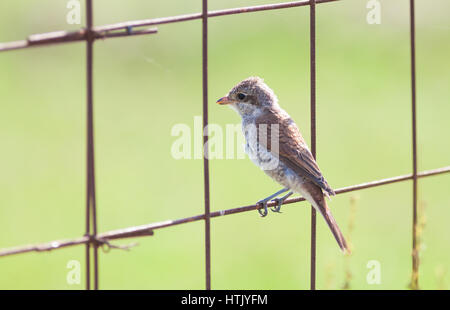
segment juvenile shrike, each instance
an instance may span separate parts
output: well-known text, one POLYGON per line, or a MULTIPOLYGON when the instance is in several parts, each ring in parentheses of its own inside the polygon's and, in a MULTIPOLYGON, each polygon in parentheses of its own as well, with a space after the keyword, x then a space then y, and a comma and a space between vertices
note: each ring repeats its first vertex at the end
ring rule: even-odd
POLYGON ((301 194, 324 218, 330 228, 342 251, 349 252, 347 244, 342 233, 339 228, 328 207, 324 195, 336 195, 324 178, 318 166, 294 121, 290 117, 279 105, 276 96, 260 77, 251 77, 236 85, 226 96, 219 99, 217 103, 230 106, 238 112, 242 119, 242 127, 246 142, 246 152, 255 164, 264 170, 266 174, 285 187, 285 188, 258 202, 263 208, 258 210, 262 217, 267 215, 267 203, 272 199, 277 202, 277 207, 271 210, 279 213, 283 201, 295 192, 301 194), (274 198, 286 191, 291 191, 281 198, 274 198))

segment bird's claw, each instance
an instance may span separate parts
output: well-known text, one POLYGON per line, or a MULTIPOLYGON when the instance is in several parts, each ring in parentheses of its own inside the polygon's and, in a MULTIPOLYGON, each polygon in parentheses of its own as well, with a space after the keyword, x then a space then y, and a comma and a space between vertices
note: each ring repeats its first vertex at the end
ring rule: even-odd
MULTIPOLYGON (((268 201, 260 201, 256 204, 261 207, 257 209, 261 217, 263 217, 267 216, 268 212, 268 206, 267 208, 268 201)), ((281 206, 284 200, 277 198, 274 199, 269 202, 273 202, 272 201, 277 203, 277 206, 271 207, 270 209, 272 212, 281 213, 281 206)))
POLYGON ((256 204, 258 207, 257 209, 261 217, 265 217, 268 213, 268 209, 267 205, 269 201, 272 202, 276 202, 276 206, 270 208, 272 212, 281 213, 281 206, 286 199, 294 193, 292 191, 280 198, 273 198, 275 197, 282 193, 287 191, 288 189, 286 188, 264 199, 257 202, 256 204))
POLYGON ((271 208, 271 211, 277 213, 283 213, 279 210, 281 210, 281 207, 284 201, 285 200, 278 198, 274 198, 276 199, 271 200, 277 203, 277 205, 271 208))
POLYGON ((260 201, 256 203, 258 204, 256 205, 261 206, 261 207, 257 209, 259 214, 260 214, 261 217, 263 217, 267 216, 268 212, 267 207, 267 201, 260 201))

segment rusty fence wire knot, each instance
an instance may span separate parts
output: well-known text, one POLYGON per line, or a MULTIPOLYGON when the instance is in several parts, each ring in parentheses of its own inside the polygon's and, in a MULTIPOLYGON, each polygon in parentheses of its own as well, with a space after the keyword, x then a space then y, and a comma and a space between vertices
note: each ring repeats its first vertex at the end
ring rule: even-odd
POLYGON ((105 254, 106 253, 110 252, 111 249, 119 249, 128 251, 129 250, 133 247, 137 246, 138 244, 139 243, 135 242, 125 245, 115 245, 110 243, 107 239, 103 239, 97 238, 96 241, 95 241, 102 250, 105 254))

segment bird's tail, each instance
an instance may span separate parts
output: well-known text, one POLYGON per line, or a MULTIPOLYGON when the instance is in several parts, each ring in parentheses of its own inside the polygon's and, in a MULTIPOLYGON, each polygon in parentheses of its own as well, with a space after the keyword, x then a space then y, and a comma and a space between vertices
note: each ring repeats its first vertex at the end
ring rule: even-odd
MULTIPOLYGON (((351 252, 344 237, 335 220, 331 213, 330 209, 329 209, 326 205, 324 209, 325 210, 319 209, 319 211, 325 219, 337 242, 342 251, 346 254, 350 254, 351 252)), ((324 199, 325 205, 327 204, 326 203, 324 199)))
POLYGON ((324 218, 342 251, 346 254, 350 254, 350 250, 345 239, 334 218, 331 213, 331 211, 327 205, 324 195, 321 189, 317 185, 308 182, 303 184, 301 193, 313 206, 324 218))

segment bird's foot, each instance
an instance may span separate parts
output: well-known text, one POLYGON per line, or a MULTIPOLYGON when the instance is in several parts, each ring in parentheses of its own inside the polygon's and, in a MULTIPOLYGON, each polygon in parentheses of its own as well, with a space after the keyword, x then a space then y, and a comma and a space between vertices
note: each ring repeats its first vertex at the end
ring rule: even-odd
POLYGON ((288 188, 285 188, 268 197, 257 202, 256 205, 259 206, 258 211, 261 217, 263 217, 267 216, 268 212, 268 210, 267 205, 269 201, 277 201, 277 203, 278 207, 274 207, 276 209, 271 211, 278 212, 280 211, 281 205, 284 201, 285 199, 291 195, 292 195, 292 192, 291 192, 279 199, 278 198, 274 199, 273 198, 289 190, 288 188))
POLYGON ((273 212, 278 213, 282 213, 281 210, 281 206, 283 202, 280 198, 274 198, 276 199, 271 200, 277 203, 277 206, 271 208, 270 210, 273 212))
POLYGON ((281 207, 284 201, 294 193, 292 192, 290 192, 284 196, 280 198, 276 198, 271 201, 273 201, 277 203, 277 206, 271 208, 271 211, 274 212, 278 213, 282 213, 281 211, 281 207))
POLYGON ((268 210, 267 205, 268 201, 264 199, 259 201, 256 204, 261 207, 257 209, 261 217, 263 217, 267 216, 268 212, 268 210))
POLYGON ((260 216, 263 217, 267 216, 267 205, 269 201, 273 201, 277 203, 277 206, 270 209, 273 212, 281 213, 281 206, 286 199, 294 193, 292 191, 283 196, 284 197, 272 199, 275 197, 289 190, 288 188, 283 188, 283 189, 268 197, 261 200, 256 203, 259 207, 260 208, 257 209, 260 216))

